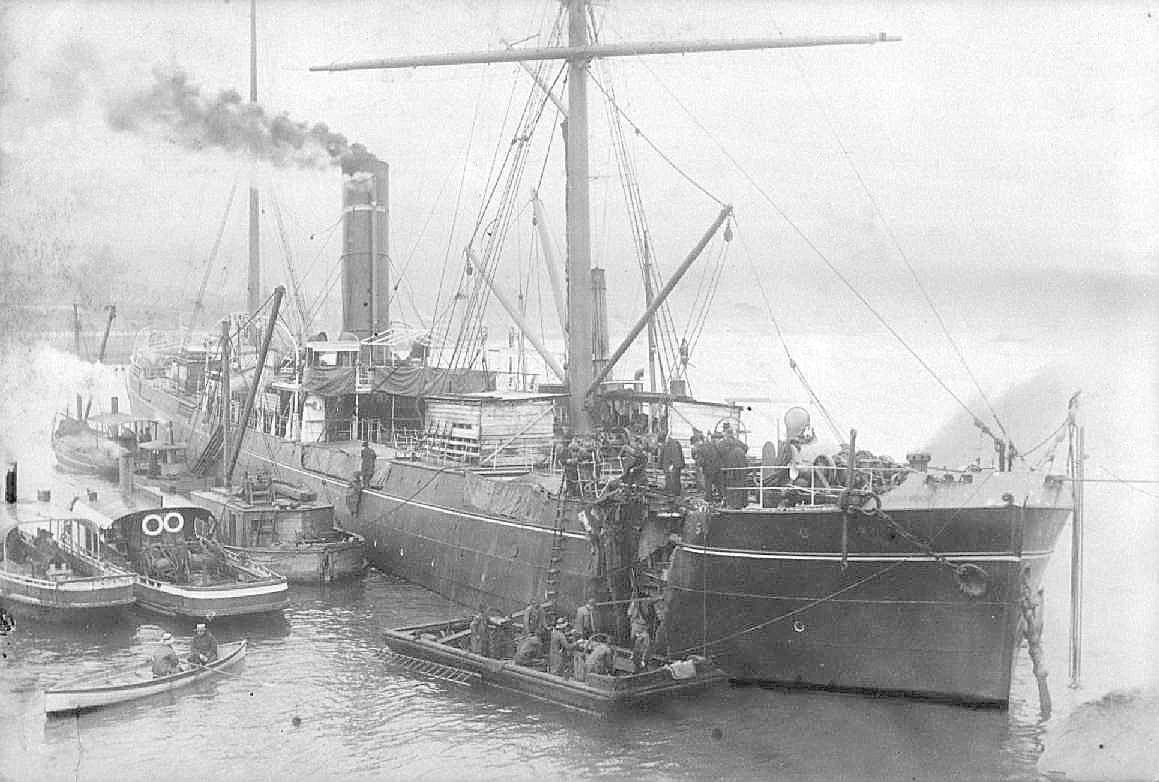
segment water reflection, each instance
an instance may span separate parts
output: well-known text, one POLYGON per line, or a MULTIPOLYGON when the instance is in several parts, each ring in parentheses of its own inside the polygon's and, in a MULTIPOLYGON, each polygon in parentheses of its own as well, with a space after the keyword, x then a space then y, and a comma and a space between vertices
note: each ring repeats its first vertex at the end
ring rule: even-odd
MULTIPOLYGON (((250 656, 236 669, 178 692, 64 718, 44 717, 42 689, 86 671, 141 660, 164 630, 176 635, 179 651, 192 631, 192 622, 133 612, 126 621, 93 632, 48 625, 23 626, 8 640, 12 655, 0 672, 0 754, 20 761, 20 778, 86 778, 155 779, 162 770, 169 779, 240 778, 257 763, 272 778, 378 779, 384 776, 541 778, 545 777, 760 778, 815 780, 842 778, 1039 778, 1034 765, 1043 741, 1035 703, 1016 698, 1009 712, 889 699, 727 686, 601 720, 492 689, 471 688, 418 678, 385 662, 381 628, 449 618, 462 610, 427 591, 375 574, 358 583, 291 587, 291 606, 281 615, 215 620, 211 628, 221 642, 249 638, 250 656), (187 764, 169 772, 174 757, 187 764)), ((1020 665, 1018 691, 1028 690, 1020 665)))

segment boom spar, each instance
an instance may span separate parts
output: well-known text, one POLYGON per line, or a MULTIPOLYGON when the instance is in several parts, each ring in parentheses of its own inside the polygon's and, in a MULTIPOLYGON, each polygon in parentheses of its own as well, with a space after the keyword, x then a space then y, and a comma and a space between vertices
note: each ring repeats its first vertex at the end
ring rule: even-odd
POLYGON ((595 389, 591 319, 594 311, 590 256, 587 73, 592 58, 662 54, 683 54, 718 51, 737 51, 845 45, 863 45, 899 41, 900 37, 885 35, 756 38, 693 41, 590 44, 588 37, 588 0, 563 0, 568 9, 568 46, 520 48, 452 54, 406 56, 312 66, 311 71, 346 71, 552 60, 568 61, 566 177, 568 346, 567 378, 571 429, 575 432, 589 432, 593 426, 588 413, 589 389, 595 389))

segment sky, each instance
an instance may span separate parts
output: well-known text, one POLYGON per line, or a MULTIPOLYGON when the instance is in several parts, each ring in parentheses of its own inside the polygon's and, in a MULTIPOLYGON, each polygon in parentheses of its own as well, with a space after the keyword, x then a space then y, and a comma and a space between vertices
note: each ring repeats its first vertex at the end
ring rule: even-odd
MULTIPOLYGON (((1159 274, 1159 80, 1159 10, 1149 3, 768 3, 733 0, 610 0, 595 5, 603 41, 891 33, 902 42, 854 47, 621 58, 595 70, 601 84, 615 88, 661 268, 670 272, 716 216, 719 201, 734 204, 742 249, 729 249, 740 269, 722 282, 724 295, 741 305, 759 306, 750 277, 765 272, 795 291, 802 279, 839 291, 828 263, 861 287, 907 277, 906 262, 929 281, 964 274, 992 278, 1045 272, 1119 276, 1159 274)), ((4 89, 0 117, 2 225, 10 247, 40 249, 15 256, 17 265, 47 264, 76 286, 115 297, 115 286, 150 287, 188 309, 220 226, 223 238, 208 285, 212 296, 244 291, 244 188, 252 178, 263 195, 264 288, 285 280, 285 257, 291 257, 309 301, 330 313, 342 176, 326 159, 275 165, 209 144, 191 150, 188 139, 154 123, 115 128, 109 116, 150 90, 160 73, 182 72, 208 101, 226 89, 248 94, 248 2, 47 2, 24 0, 3 6, 4 89), (241 190, 226 221, 222 217, 234 181, 241 190)), ((309 65, 393 55, 491 49, 538 34, 542 44, 559 4, 542 1, 310 2, 259 2, 258 94, 267 115, 326 125, 391 164, 391 264, 406 277, 394 311, 402 318, 420 318, 434 296, 448 298, 479 215, 494 158, 509 147, 530 82, 513 64, 389 72, 311 73, 309 65)), ((608 269, 614 318, 638 310, 638 281, 600 89, 592 89, 594 258, 608 269)), ((561 152, 550 107, 531 149, 498 279, 547 300, 534 255, 528 191, 538 180, 557 246, 563 247, 561 152)))

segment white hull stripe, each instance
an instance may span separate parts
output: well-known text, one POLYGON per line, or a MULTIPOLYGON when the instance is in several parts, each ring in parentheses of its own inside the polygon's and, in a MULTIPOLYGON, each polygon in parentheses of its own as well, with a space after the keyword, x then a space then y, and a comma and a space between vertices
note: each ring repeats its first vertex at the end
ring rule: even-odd
POLYGON ((157 595, 167 595, 187 600, 210 601, 225 599, 256 597, 287 592, 287 586, 284 582, 265 586, 234 589, 204 589, 175 587, 167 585, 159 587, 151 584, 141 584, 142 587, 157 595))
MULTIPOLYGON (((394 502, 398 507, 412 506, 433 512, 509 527, 539 532, 551 536, 554 530, 548 527, 474 514, 463 510, 444 507, 393 496, 378 490, 362 490, 367 494, 394 502)), ((276 466, 281 470, 289 470, 322 482, 348 488, 347 483, 318 473, 283 464, 271 458, 243 448, 243 452, 257 459, 276 466)), ((584 534, 572 532, 564 532, 565 537, 583 541, 589 539, 584 534)))
MULTIPOLYGON (((842 561, 842 555, 838 553, 762 552, 699 547, 694 545, 682 545, 677 548, 693 554, 732 558, 803 561, 842 561)), ((1012 553, 996 554, 992 553, 950 552, 940 553, 948 560, 1003 562, 1018 562, 1023 560, 1049 557, 1052 552, 1048 551, 1027 552, 1020 556, 1012 553)), ((849 561, 868 562, 937 562, 937 557, 923 553, 901 554, 867 554, 851 553, 845 558, 849 561)))
MULTIPOLYGON (((367 494, 393 502, 399 507, 411 506, 437 513, 550 535, 555 533, 551 528, 475 514, 459 509, 448 508, 394 496, 378 490, 362 490, 367 494)), ((716 556, 730 556, 746 558, 841 560, 840 554, 795 554, 775 552, 752 552, 712 549, 707 552, 716 556)), ((259 453, 243 446, 240 451, 258 460, 321 482, 348 489, 348 483, 322 474, 278 462, 270 456, 259 453)), ((935 559, 926 555, 850 555, 849 559, 864 561, 883 561, 935 559)), ((948 554, 944 556, 986 560, 993 555, 948 554)), ((566 531, 564 537, 587 542, 587 534, 566 531)), ((1000 555, 996 561, 1018 561, 1019 557, 1012 555, 1000 555)), ((1022 558, 1033 558, 1039 556, 1049 556, 1051 552, 1026 553, 1022 558)), ((687 550, 703 553, 703 549, 684 546, 687 550)))

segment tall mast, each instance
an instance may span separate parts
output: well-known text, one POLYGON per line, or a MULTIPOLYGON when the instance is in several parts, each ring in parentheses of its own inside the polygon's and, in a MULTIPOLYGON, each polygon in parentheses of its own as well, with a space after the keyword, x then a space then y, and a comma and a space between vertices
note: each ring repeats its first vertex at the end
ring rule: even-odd
MULTIPOLYGON (((590 57, 581 54, 568 59, 568 109, 566 155, 566 203, 568 339, 568 356, 567 375, 569 398, 569 413, 572 430, 576 432, 590 432, 591 424, 586 408, 587 391, 593 378, 593 296, 591 286, 590 210, 590 175, 588 151, 588 120, 587 85, 590 57)), ((567 0, 569 15, 569 46, 583 50, 589 43, 586 10, 587 0, 567 0)))
POLYGON ((310 71, 340 71, 407 68, 429 66, 553 60, 567 60, 568 113, 566 138, 567 304, 569 410, 572 428, 578 432, 590 431, 592 425, 587 412, 587 397, 594 389, 591 269, 587 85, 589 64, 593 58, 716 51, 734 51, 840 45, 862 45, 901 40, 884 34, 866 36, 788 37, 670 42, 631 42, 592 45, 589 41, 587 23, 588 0, 562 0, 568 13, 568 46, 517 48, 460 54, 407 56, 312 66, 310 71))
MULTIPOLYGON (((251 167, 249 195, 249 218, 248 222, 249 244, 249 261, 247 291, 247 312, 255 313, 261 304, 261 272, 259 239, 259 205, 258 194, 254 181, 254 171, 251 167)), ((251 0, 250 5, 250 103, 257 104, 257 67, 256 44, 256 0, 251 0)))

